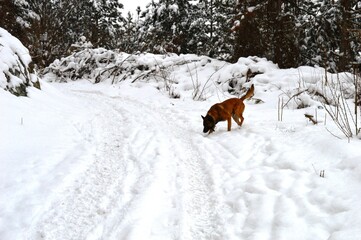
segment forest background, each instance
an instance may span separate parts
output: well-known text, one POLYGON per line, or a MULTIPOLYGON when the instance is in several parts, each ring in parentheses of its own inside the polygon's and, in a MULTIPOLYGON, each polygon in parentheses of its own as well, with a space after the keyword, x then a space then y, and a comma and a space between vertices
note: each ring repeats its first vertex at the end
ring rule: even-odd
POLYGON ((144 9, 136 8, 134 14, 122 12, 123 4, 118 0, 90 0, 84 1, 62 0, 0 0, 0 27, 4 28, 20 40, 29 50, 35 64, 41 69, 47 66, 56 59, 67 56, 77 50, 88 47, 114 49, 121 52, 134 53, 140 52, 185 54, 190 53, 207 56, 235 63, 240 57, 255 56, 263 57, 276 63, 282 68, 297 67, 302 65, 321 66, 332 72, 349 71, 355 63, 360 62, 361 43, 361 1, 354 0, 168 0, 150 1, 144 9))

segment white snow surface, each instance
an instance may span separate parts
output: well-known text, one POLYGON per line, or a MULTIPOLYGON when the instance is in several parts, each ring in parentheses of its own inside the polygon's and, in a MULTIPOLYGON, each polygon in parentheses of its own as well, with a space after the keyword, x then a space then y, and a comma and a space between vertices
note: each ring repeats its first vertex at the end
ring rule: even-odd
MULTIPOLYGON (((174 80, 171 88, 159 78, 137 80, 133 78, 111 84, 112 79, 95 84, 89 79, 57 83, 54 75, 47 75, 41 82, 42 90, 28 88, 29 97, 16 97, 0 88, 0 239, 8 240, 19 239, 114 239, 131 240, 174 239, 241 240, 245 239, 294 240, 358 240, 361 235, 361 167, 360 138, 344 139, 330 118, 325 118, 325 112, 317 101, 305 95, 298 100, 306 103, 307 108, 299 109, 291 105, 284 109, 283 121, 278 121, 278 98, 304 84, 318 88, 318 80, 323 78, 323 69, 308 67, 281 70, 275 65, 263 59, 245 58, 234 64, 227 64, 199 56, 197 64, 173 65, 170 79, 174 80), (249 87, 244 77, 248 69, 261 73, 250 79, 255 86, 255 99, 261 99, 263 103, 257 105, 255 100, 246 101, 245 120, 243 126, 239 128, 233 121, 231 133, 227 131, 225 122, 218 123, 216 131, 209 135, 203 134, 202 117, 213 104, 233 96, 228 93, 230 79, 240 79, 244 86, 249 87), (320 123, 313 126, 303 114, 317 111, 320 123), (197 84, 204 90, 199 101, 193 100, 197 84), (179 93, 179 98, 169 98, 169 90, 179 93), (330 132, 341 137, 336 138, 330 132)), ((157 65, 160 59, 144 54, 143 61, 157 65)))

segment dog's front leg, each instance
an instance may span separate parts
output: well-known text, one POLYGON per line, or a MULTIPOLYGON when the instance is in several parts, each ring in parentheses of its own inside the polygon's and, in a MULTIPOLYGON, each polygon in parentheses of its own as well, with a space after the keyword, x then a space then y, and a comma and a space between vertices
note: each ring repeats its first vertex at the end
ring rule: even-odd
POLYGON ((231 118, 230 116, 227 120, 228 124, 228 129, 227 127, 228 131, 231 131, 231 118))

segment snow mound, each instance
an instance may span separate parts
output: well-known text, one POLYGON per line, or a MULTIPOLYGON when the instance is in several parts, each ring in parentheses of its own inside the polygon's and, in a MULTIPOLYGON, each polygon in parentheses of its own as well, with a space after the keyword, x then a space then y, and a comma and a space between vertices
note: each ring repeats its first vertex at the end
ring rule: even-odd
POLYGON ((174 54, 162 55, 146 53, 134 54, 129 54, 101 48, 93 49, 87 48, 52 63, 45 71, 47 80, 57 82, 64 82, 85 79, 92 83, 118 84, 125 81, 140 86, 149 84, 159 90, 167 92, 171 98, 191 98, 195 100, 204 100, 229 94, 240 97, 253 82, 256 86, 255 103, 267 102, 276 106, 278 101, 282 102, 282 108, 296 109, 312 107, 321 107, 325 104, 330 105, 337 105, 336 99, 340 96, 350 99, 355 97, 354 76, 349 73, 330 74, 326 72, 324 68, 303 66, 291 69, 279 69, 278 65, 264 58, 256 57, 241 58, 235 63, 231 63, 193 54, 179 55, 174 54), (265 94, 269 92, 274 94, 265 94))
POLYGON ((40 84, 37 75, 36 75, 32 66, 32 60, 30 56, 27 48, 16 38, 3 28, 0 28, 0 88, 4 89, 8 91, 17 96, 27 96, 27 92, 26 88, 30 86, 36 87, 40 89, 40 84))
POLYGON ((173 97, 179 97, 181 92, 190 91, 190 96, 196 100, 202 100, 214 94, 219 89, 235 94, 243 93, 243 84, 249 81, 254 75, 277 69, 277 65, 265 59, 256 57, 240 58, 238 62, 233 64, 217 60, 204 56, 199 56, 191 54, 181 55, 172 54, 162 55, 146 53, 136 54, 130 54, 109 50, 102 48, 95 49, 84 49, 69 56, 53 62, 50 66, 45 69, 44 74, 48 75, 46 79, 51 79, 56 82, 66 82, 70 80, 74 80, 85 79, 93 83, 106 82, 114 84, 124 81, 129 81, 133 83, 145 81, 155 83, 154 86, 159 89, 165 89, 170 92, 173 97))

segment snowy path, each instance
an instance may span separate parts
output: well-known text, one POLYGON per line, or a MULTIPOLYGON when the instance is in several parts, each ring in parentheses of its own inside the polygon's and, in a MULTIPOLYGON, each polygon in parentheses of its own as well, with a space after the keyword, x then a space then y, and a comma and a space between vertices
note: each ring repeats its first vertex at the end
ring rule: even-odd
MULTIPOLYGON (((345 151, 340 145, 334 145, 330 148, 321 140, 319 145, 314 145, 314 139, 310 141, 310 136, 315 134, 313 126, 300 133, 291 125, 280 123, 276 129, 272 128, 272 123, 265 123, 257 117, 258 121, 254 121, 243 128, 241 134, 222 135, 228 139, 214 138, 219 142, 206 150, 220 153, 225 157, 220 160, 214 168, 222 180, 220 187, 223 191, 224 202, 228 205, 229 216, 224 239, 300 239, 330 239, 338 234, 343 239, 345 235, 337 233, 346 227, 342 223, 353 210, 347 206, 351 200, 348 193, 354 186, 340 186, 334 187, 334 181, 346 178, 347 172, 338 172, 333 169, 334 159, 342 159, 345 151), (327 166, 326 175, 330 174, 327 179, 319 177, 316 168, 327 166), (237 147, 229 143, 237 143, 237 147), (320 159, 320 152, 324 151, 320 159)), ((358 204, 354 208, 359 209, 360 205, 358 204)), ((251 114, 257 116, 257 112, 251 114)), ((352 201, 357 202, 356 197, 352 201)), ((360 187, 356 186, 358 192, 360 187)))
POLYGON ((94 148, 94 161, 84 173, 79 177, 74 185, 63 193, 63 197, 52 204, 50 211, 43 216, 34 229, 35 238, 46 239, 157 239, 161 237, 165 239, 177 238, 174 234, 180 235, 184 239, 212 239, 213 235, 219 234, 217 227, 216 199, 212 199, 213 186, 205 164, 198 151, 193 145, 189 134, 176 124, 167 122, 166 115, 159 114, 159 110, 150 108, 139 102, 120 97, 113 98, 98 92, 75 91, 75 94, 89 102, 89 109, 94 109, 93 118, 89 119, 86 137, 94 148))
MULTIPOLYGON (((275 119, 266 121, 265 116, 272 116, 277 111, 248 103, 245 124, 241 128, 235 127, 228 133, 224 124, 220 123, 215 133, 205 136, 201 133, 200 113, 210 104, 198 102, 190 105, 188 101, 170 100, 166 97, 152 93, 148 97, 139 97, 148 94, 146 89, 120 88, 113 92, 110 87, 98 90, 92 86, 67 88, 63 91, 83 101, 90 116, 85 123, 74 125, 82 135, 88 158, 87 168, 62 190, 60 197, 51 199, 42 215, 32 222, 31 230, 25 233, 27 239, 96 239, 149 240, 153 239, 212 240, 255 240, 294 239, 298 240, 353 239, 361 233, 360 229, 352 223, 358 220, 361 207, 357 197, 361 191, 361 180, 356 174, 358 154, 354 150, 355 144, 333 138, 319 126, 308 125, 295 113, 291 121, 278 123, 275 119), (319 170, 325 170, 326 178, 319 177, 319 170)), ((76 160, 76 155, 68 154, 76 160)))

